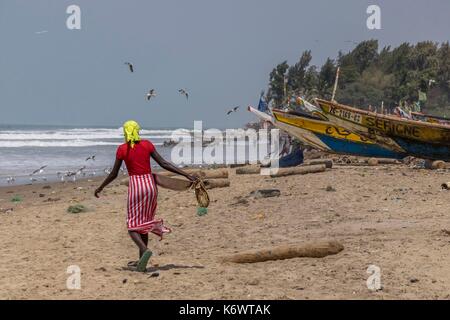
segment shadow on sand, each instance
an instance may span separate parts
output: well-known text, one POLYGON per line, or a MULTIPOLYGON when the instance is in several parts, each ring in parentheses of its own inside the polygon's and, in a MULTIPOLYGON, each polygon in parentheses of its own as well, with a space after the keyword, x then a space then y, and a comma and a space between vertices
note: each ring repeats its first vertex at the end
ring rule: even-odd
MULTIPOLYGON (((167 265, 157 266, 152 266, 147 268, 145 272, 148 273, 152 273, 162 271, 166 271, 180 269, 202 269, 206 268, 203 266, 189 266, 181 265, 169 264, 165 264, 167 265)), ((126 266, 128 267, 122 267, 122 270, 129 271, 136 271, 137 273, 136 266, 131 265, 126 266)))

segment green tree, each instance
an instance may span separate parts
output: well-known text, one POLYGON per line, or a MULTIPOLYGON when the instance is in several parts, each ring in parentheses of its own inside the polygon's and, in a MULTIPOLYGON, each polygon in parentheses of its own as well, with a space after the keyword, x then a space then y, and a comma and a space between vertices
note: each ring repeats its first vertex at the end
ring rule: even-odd
POLYGON ((267 96, 268 102, 273 100, 276 106, 282 105, 285 98, 285 80, 287 76, 287 71, 289 67, 286 60, 275 67, 270 74, 270 78, 269 89, 267 96))
POLYGON ((298 95, 303 93, 305 88, 305 79, 308 67, 312 58, 311 51, 305 51, 301 56, 298 62, 292 66, 288 70, 288 90, 290 94, 294 94, 298 95))

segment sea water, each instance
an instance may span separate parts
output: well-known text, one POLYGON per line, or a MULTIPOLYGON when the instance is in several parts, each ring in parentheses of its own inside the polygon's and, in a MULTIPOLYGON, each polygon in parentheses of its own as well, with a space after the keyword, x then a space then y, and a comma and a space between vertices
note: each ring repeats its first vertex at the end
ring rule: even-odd
MULTIPOLYGON (((49 126, 16 126, 0 125, 0 185, 7 185, 9 176, 15 178, 14 184, 23 184, 47 181, 57 181, 67 172, 75 172, 81 168, 86 167, 76 178, 91 177, 107 174, 114 164, 117 147, 123 143, 123 134, 121 128, 81 128, 49 126), (31 176, 31 172, 43 166, 47 166, 42 172, 31 176), (95 155, 95 160, 85 160, 89 157, 95 155)), ((141 138, 151 140, 160 154, 170 161, 170 148, 162 146, 164 141, 170 140, 173 130, 169 129, 142 129, 141 138)), ((66 181, 71 181, 72 177, 65 177, 66 181)), ((185 134, 190 134, 188 129, 185 134)))
MULTIPOLYGON (((108 175, 114 163, 117 147, 124 142, 122 128, 90 127, 33 126, 18 126, 0 125, 0 185, 39 183, 58 180, 71 181, 77 179, 108 175), (85 167, 77 176, 70 177, 64 176, 67 172, 76 172, 85 167), (46 165, 43 172, 31 175, 32 172, 46 165), (15 179, 13 183, 8 183, 9 176, 15 179), (94 155, 96 160, 85 160, 94 155)), ((168 141, 174 138, 174 132, 181 141, 192 141, 193 130, 187 129, 173 129, 165 128, 159 129, 145 128, 140 131, 142 138, 152 141, 159 153, 166 159, 171 161, 172 147, 164 146, 164 141, 168 141)), ((235 163, 245 163, 246 156, 236 154, 235 163)), ((158 168, 156 162, 152 161, 152 167, 158 168)), ((123 165, 123 173, 127 173, 124 165, 123 165)))

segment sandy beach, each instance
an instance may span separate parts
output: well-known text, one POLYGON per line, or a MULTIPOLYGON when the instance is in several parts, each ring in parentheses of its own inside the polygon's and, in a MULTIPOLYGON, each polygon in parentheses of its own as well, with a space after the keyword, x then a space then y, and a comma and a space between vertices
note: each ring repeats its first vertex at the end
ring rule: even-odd
POLYGON ((197 216, 197 204, 192 191, 178 192, 160 189, 157 215, 174 231, 159 242, 156 236, 151 237, 150 246, 156 253, 146 274, 126 270, 127 262, 137 258, 137 251, 126 231, 126 188, 116 180, 97 200, 92 193, 101 181, 100 177, 91 180, 4 187, 0 189, 0 299, 396 299, 450 299, 450 246, 449 191, 441 190, 441 184, 450 180, 450 171, 413 169, 403 165, 385 165, 372 167, 336 166, 322 173, 275 178, 253 175, 236 176, 233 169, 229 169, 231 187, 210 190, 211 203, 207 216, 197 216), (325 239, 340 241, 344 247, 343 252, 323 258, 301 258, 246 264, 222 263, 219 258, 236 252, 285 244, 295 244, 325 239), (367 269, 371 264, 380 267, 382 290, 374 292, 367 288, 367 269), (66 288, 67 268, 72 264, 81 268, 81 290, 70 290, 66 288), (275 188, 281 191, 280 197, 256 199, 249 195, 253 190, 275 188), (89 212, 73 214, 66 211, 72 204, 84 204, 89 212), (336 191, 326 191, 329 185, 336 191))

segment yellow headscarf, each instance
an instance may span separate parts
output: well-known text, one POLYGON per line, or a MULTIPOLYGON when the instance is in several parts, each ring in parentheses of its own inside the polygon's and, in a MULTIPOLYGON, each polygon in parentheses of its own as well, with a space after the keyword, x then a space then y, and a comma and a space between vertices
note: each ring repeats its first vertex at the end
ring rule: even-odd
POLYGON ((141 129, 139 125, 136 121, 131 120, 124 123, 123 128, 124 133, 125 141, 130 144, 131 148, 134 148, 135 143, 141 140, 139 133, 140 129, 141 129))

